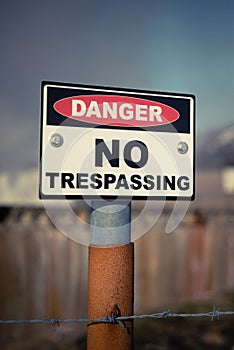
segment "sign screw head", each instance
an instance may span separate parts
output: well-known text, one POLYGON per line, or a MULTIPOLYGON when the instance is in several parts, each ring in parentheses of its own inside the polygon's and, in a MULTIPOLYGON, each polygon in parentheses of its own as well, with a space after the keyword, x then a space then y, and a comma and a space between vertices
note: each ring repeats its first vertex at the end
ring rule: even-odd
POLYGON ((64 141, 63 137, 59 133, 55 133, 51 135, 50 140, 51 145, 55 147, 59 147, 62 146, 62 145, 64 141))
POLYGON ((186 154, 188 151, 189 147, 187 143, 183 141, 182 141, 178 143, 177 148, 178 152, 181 154, 186 154))

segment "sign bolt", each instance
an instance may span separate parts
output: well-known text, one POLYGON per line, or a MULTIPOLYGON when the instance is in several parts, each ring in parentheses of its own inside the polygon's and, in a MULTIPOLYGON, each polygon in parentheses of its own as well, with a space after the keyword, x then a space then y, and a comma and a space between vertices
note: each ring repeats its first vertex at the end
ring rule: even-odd
POLYGON ((64 141, 63 136, 58 133, 54 133, 50 138, 50 142, 52 146, 57 147, 63 146, 62 145, 64 141))
POLYGON ((177 148, 178 152, 181 154, 186 154, 188 151, 189 147, 187 143, 183 141, 182 141, 178 143, 177 148))

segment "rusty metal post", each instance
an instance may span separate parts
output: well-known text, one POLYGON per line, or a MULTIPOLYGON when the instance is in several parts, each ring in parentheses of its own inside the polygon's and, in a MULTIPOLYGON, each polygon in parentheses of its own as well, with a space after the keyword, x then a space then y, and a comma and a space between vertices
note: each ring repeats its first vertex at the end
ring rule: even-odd
MULTIPOLYGON (((113 204, 103 201, 92 201, 91 224, 91 240, 89 248, 89 265, 88 288, 88 315, 89 319, 104 318, 107 316, 128 316, 133 314, 133 297, 134 293, 133 289, 134 277, 134 245, 130 242, 131 238, 131 207, 130 203, 120 202, 113 204)), ((129 350, 133 349, 133 322, 129 321, 124 323, 125 329, 122 325, 115 323, 90 323, 88 327, 87 350, 103 350, 108 349, 117 350, 129 350)))

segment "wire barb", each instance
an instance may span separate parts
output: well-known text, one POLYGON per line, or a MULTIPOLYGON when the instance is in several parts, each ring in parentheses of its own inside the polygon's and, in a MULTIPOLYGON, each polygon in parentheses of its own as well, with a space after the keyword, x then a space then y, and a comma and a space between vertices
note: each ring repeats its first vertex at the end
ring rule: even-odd
POLYGON ((213 311, 211 313, 212 318, 211 316, 211 322, 213 322, 213 321, 216 316, 219 321, 220 317, 220 309, 217 309, 216 311, 216 307, 214 304, 213 309, 213 311))
POLYGON ((56 330, 55 326, 56 326, 60 327, 60 323, 59 319, 53 318, 49 320, 48 320, 50 325, 51 325, 52 328, 55 333, 56 330))

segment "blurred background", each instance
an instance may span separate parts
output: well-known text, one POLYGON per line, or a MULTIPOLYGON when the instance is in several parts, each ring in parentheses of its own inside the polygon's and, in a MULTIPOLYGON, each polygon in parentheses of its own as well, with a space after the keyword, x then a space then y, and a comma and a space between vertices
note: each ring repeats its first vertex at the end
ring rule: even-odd
MULTIPOLYGON (((233 111, 234 79, 234 3, 230 0, 219 1, 153 0, 138 1, 50 0, 33 1, 22 0, 2 2, 0 14, 1 73, 0 96, 0 265, 0 319, 49 318, 53 317, 76 318, 87 316, 87 248, 70 240, 60 233, 49 219, 38 197, 38 154, 40 119, 40 82, 44 80, 194 94, 197 100, 196 111, 197 136, 196 145, 196 199, 191 204, 185 218, 172 234, 165 234, 165 228, 174 203, 167 203, 160 218, 150 230, 135 243, 135 313, 162 311, 169 308, 174 311, 185 302, 200 305, 205 302, 212 309, 213 303, 219 301, 221 309, 234 308, 234 119, 233 111)), ((47 326, 0 325, 0 349, 83 349, 86 326, 78 325, 61 326, 54 332, 47 326)), ((234 349, 234 335, 222 324, 222 330, 211 331, 208 327, 194 349, 211 348, 234 349)), ((149 338, 141 344, 141 349, 177 349, 175 340, 171 346, 166 339, 162 345, 149 338)), ((74 211, 82 220, 89 221, 89 208, 80 200, 74 204, 74 211)), ((157 215, 157 205, 152 201, 150 208, 142 217, 142 228, 157 215)), ((143 203, 132 203, 133 215, 137 216, 143 209, 143 203)), ((136 323, 136 339, 140 345, 138 328, 136 323)), ((184 343, 177 348, 193 349, 184 343)), ((146 329, 141 335, 146 340, 146 329)))

